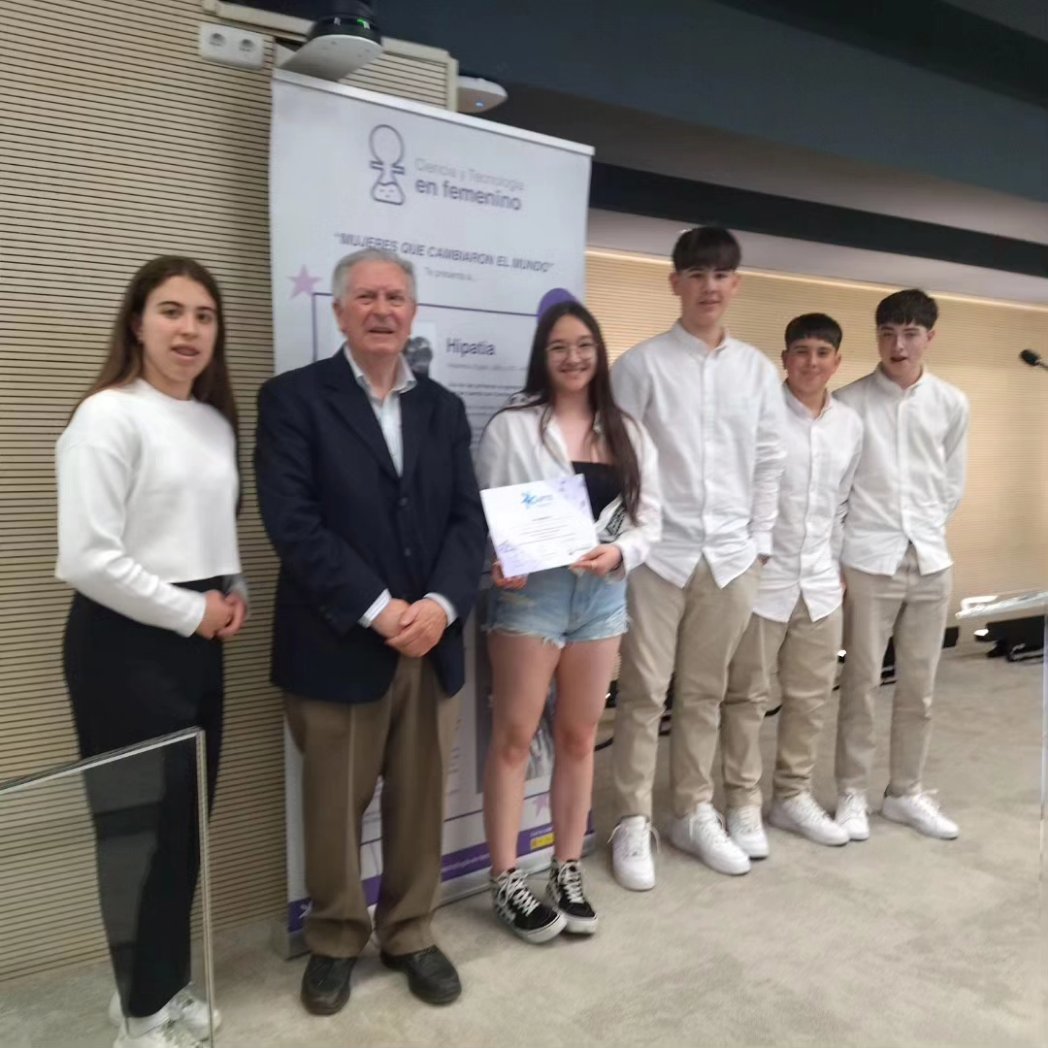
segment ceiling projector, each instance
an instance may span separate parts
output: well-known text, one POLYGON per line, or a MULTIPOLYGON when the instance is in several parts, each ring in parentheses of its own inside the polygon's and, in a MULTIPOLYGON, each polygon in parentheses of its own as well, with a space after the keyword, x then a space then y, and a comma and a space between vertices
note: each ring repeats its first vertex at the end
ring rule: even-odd
POLYGON ((314 23, 302 45, 280 65, 282 69, 331 81, 338 81, 351 74, 378 58, 383 52, 382 39, 371 8, 367 3, 349 0, 334 3, 335 13, 321 18, 314 23))
POLYGON ((459 74, 457 89, 457 110, 462 113, 470 113, 485 112, 492 109, 506 101, 508 97, 506 90, 499 84, 484 78, 468 74, 459 74))

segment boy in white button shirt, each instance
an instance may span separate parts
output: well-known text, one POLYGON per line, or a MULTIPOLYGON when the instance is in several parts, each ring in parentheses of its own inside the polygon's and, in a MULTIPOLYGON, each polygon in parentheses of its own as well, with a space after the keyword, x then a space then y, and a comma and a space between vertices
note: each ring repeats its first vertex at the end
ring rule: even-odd
POLYGON ((855 841, 869 838, 866 792, 874 750, 874 713, 887 641, 894 638, 896 673, 891 726, 890 777, 882 808, 883 817, 908 825, 928 836, 952 840, 959 827, 942 813, 935 798, 923 788, 922 775, 929 745, 934 684, 951 596, 952 562, 945 540, 946 525, 964 491, 969 408, 965 394, 928 372, 923 359, 934 337, 939 308, 922 290, 910 289, 887 296, 877 307, 876 322, 880 364, 875 371, 841 390, 836 396, 858 412, 864 423, 864 449, 855 478, 845 530, 842 558, 846 586, 844 637, 846 660, 842 676, 836 759, 838 790, 837 821, 855 841))
POLYGON ((766 858, 769 846, 760 821, 762 767, 759 738, 772 672, 777 672, 781 695, 773 800, 768 819, 774 827, 794 832, 822 845, 839 846, 849 842, 849 834, 828 815, 812 796, 811 780, 825 707, 832 694, 842 631, 842 590, 839 561, 849 495, 862 448, 862 423, 857 414, 831 396, 826 386, 840 366, 841 328, 830 316, 816 312, 796 317, 787 325, 782 359, 787 377, 782 389, 786 407, 786 460, 773 539, 773 556, 764 570, 752 618, 731 666, 725 706, 738 706, 745 737, 735 781, 725 783, 729 807, 749 810, 749 833, 742 833, 742 820, 732 838, 752 858, 766 858))
MULTIPOLYGON (((632 890, 650 890, 656 881, 651 851, 652 792, 661 717, 671 676, 675 680, 670 756, 674 843, 722 874, 748 873, 751 860, 729 837, 713 804, 713 762, 720 734, 727 778, 738 757, 740 730, 730 708, 722 709, 730 662, 750 618, 763 563, 770 553, 783 463, 782 435, 784 408, 775 367, 760 351, 730 336, 721 322, 739 286, 740 246, 728 230, 708 226, 683 233, 674 247, 670 285, 682 304, 680 319, 671 330, 631 349, 614 365, 612 382, 617 403, 647 429, 657 448, 663 500, 663 537, 628 580, 629 631, 623 644, 613 754, 613 773, 619 821, 613 834, 613 871, 620 885, 632 890)), ((728 812, 729 827, 737 813, 728 812)))

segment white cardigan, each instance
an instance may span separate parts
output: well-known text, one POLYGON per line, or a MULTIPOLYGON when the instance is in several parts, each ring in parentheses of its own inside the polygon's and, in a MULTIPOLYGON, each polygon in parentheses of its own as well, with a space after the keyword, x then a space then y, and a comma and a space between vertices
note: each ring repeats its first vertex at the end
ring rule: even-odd
MULTIPOLYGON (((550 416, 544 441, 539 431, 545 404, 503 409, 491 419, 482 435, 476 457, 476 469, 481 488, 498 487, 573 474, 575 470, 570 460, 562 434, 555 419, 550 416)), ((651 547, 661 537, 661 503, 655 446, 643 427, 628 416, 626 424, 640 466, 640 494, 635 525, 625 510, 621 496, 612 501, 602 512, 596 523, 599 542, 617 545, 622 552, 622 575, 643 563, 651 547)))

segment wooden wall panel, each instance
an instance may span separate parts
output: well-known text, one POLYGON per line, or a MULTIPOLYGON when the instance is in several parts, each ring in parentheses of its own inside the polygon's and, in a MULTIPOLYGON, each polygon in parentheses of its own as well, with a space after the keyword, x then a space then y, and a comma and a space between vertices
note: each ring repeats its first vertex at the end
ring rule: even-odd
MULTIPOLYGON (((56 527, 52 448, 73 406, 97 372, 120 294, 133 269, 157 253, 189 253, 214 270, 227 302, 231 363, 242 422, 243 464, 249 468, 257 389, 273 371, 267 181, 271 69, 244 71, 204 62, 197 56, 197 26, 208 20, 197 0, 82 0, 72 17, 49 19, 47 34, 40 33, 40 5, 33 0, 0 0, 0 440, 0 780, 45 770, 77 755, 60 664, 61 635, 71 594, 53 578, 56 527)), ((212 834, 215 915, 218 926, 281 912, 285 901, 282 718, 280 698, 267 682, 275 562, 258 518, 252 474, 247 467, 240 540, 253 597, 251 622, 228 651, 226 743, 212 834)), ((21 832, 11 852, 14 812, 0 796, 0 928, 0 974, 104 955, 94 893, 93 859, 78 785, 43 791, 50 804, 69 807, 68 861, 39 865, 55 836, 21 832), (65 915, 52 926, 14 922, 37 878, 46 878, 65 915)), ((431 50, 383 55, 347 83, 444 107, 453 93, 454 61, 431 50)))

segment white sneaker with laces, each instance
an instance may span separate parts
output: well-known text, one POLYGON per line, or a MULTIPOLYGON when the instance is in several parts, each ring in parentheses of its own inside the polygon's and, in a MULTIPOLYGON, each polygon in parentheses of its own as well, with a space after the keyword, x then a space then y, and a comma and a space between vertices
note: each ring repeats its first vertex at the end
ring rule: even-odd
POLYGON ((751 860, 760 860, 769 856, 769 844, 763 825, 760 808, 757 804, 728 808, 726 821, 728 836, 751 860))
MULTIPOLYGON (((206 1001, 197 995, 191 986, 187 986, 174 997, 162 1010, 166 1015, 166 1019, 181 1022, 195 1038, 201 1041, 209 1040, 211 1030, 208 1021, 208 1010, 206 1001)), ((122 1026, 124 1022, 121 1002, 118 993, 114 993, 110 1001, 108 1014, 111 1023, 116 1026, 122 1026)), ((221 1024, 221 1011, 216 1007, 212 1009, 213 1029, 217 1032, 221 1024)))
POLYGON ((922 791, 916 793, 899 796, 886 795, 883 802, 881 815, 888 820, 910 826, 926 836, 947 840, 957 839, 960 831, 956 823, 945 816, 933 791, 922 791))
POLYGON ((844 791, 839 795, 834 821, 846 831, 851 841, 866 841, 869 837, 868 807, 865 792, 854 790, 844 791))
POLYGON ((674 820, 671 838, 675 846, 696 856, 714 871, 729 875, 740 875, 750 872, 750 858, 726 834, 719 814, 710 802, 701 802, 687 816, 674 820))
POLYGON ((844 826, 834 821, 807 790, 793 796, 774 799, 768 817, 769 823, 777 828, 798 834, 816 843, 829 846, 841 846, 847 844, 851 838, 844 826))
POLYGON ((647 816, 637 815, 622 818, 615 827, 609 840, 612 846, 612 869, 615 879, 622 887, 632 891, 646 891, 655 887, 655 870, 651 846, 653 837, 658 847, 658 835, 647 816))
POLYGON ((132 1036, 128 1031, 127 1024, 122 1022, 121 1029, 114 1043, 114 1048, 206 1048, 207 1042, 199 1039, 181 1022, 169 1019, 143 1034, 132 1036))

